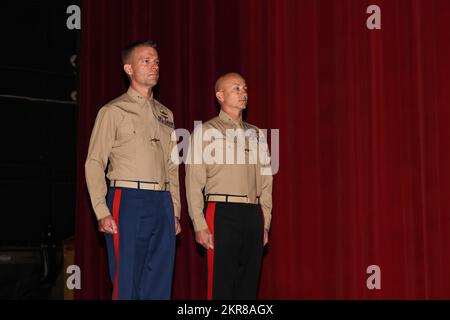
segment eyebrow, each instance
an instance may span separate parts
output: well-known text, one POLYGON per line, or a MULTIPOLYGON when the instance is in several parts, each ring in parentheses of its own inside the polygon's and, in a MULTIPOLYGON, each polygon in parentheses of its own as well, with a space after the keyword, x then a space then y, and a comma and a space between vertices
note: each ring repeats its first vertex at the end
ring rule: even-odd
MULTIPOLYGON (((151 60, 153 58, 150 56, 142 56, 138 59, 142 60, 143 59, 147 59, 151 60)), ((160 61, 159 57, 157 57, 152 60, 160 61)))

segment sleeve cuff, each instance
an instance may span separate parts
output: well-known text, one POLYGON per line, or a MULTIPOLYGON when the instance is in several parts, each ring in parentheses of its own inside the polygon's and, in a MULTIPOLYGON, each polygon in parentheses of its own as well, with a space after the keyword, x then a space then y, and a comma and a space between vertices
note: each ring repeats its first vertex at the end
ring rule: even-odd
POLYGON ((180 212, 180 208, 178 206, 174 206, 174 216, 179 219, 180 219, 181 215, 180 212))
POLYGON ((197 217, 192 220, 195 233, 196 232, 208 228, 208 226, 205 219, 203 215, 197 217))
POLYGON ((100 205, 96 208, 95 209, 95 214, 97 218, 97 220, 99 220, 106 217, 106 216, 110 215, 110 212, 105 203, 104 205, 100 205))
POLYGON ((269 231, 270 230, 271 220, 272 217, 271 212, 266 212, 268 211, 267 209, 263 209, 264 223, 264 228, 269 231))

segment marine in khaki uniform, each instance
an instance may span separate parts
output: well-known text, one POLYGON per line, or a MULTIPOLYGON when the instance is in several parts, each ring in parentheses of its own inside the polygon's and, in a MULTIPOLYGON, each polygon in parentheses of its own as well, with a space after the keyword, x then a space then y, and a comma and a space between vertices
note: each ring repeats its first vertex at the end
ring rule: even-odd
POLYGON ((174 129, 173 113, 154 98, 151 90, 157 83, 159 76, 159 58, 153 42, 147 41, 132 44, 123 50, 123 59, 124 69, 130 80, 130 87, 126 93, 106 104, 98 113, 91 136, 85 167, 86 180, 93 208, 99 223, 99 230, 105 234, 107 244, 110 273, 114 286, 113 299, 169 299, 171 294, 172 277, 175 251, 175 237, 181 230, 179 222, 180 208, 178 165, 171 160, 170 155, 177 142, 170 140, 174 129), (109 187, 105 179, 105 168, 109 182, 109 187))
POLYGON ((264 245, 268 242, 268 234, 271 221, 272 199, 272 178, 267 141, 258 128, 243 121, 242 112, 246 107, 248 98, 245 80, 239 74, 231 73, 219 78, 216 83, 216 97, 221 107, 219 115, 200 126, 196 127, 191 137, 186 166, 186 185, 189 213, 196 235, 196 241, 207 250, 208 286, 208 299, 256 299, 258 282, 264 245))

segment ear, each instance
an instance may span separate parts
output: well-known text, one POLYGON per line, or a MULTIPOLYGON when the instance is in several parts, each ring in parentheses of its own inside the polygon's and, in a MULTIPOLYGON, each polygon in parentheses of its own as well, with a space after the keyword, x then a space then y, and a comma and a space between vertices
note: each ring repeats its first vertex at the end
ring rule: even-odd
POLYGON ((222 91, 218 91, 217 93, 216 91, 216 97, 219 102, 223 102, 224 98, 223 93, 222 91))
POLYGON ((125 64, 124 63, 123 68, 125 72, 128 76, 131 76, 133 72, 132 71, 131 64, 125 64))

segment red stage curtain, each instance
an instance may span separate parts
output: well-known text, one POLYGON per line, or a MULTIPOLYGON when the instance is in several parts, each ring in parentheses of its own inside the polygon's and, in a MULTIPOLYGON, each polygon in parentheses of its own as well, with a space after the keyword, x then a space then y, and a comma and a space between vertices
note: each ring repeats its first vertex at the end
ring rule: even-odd
MULTIPOLYGON (((78 299, 108 299, 110 295, 103 238, 97 231, 84 180, 84 163, 91 129, 98 109, 109 100, 121 94, 126 88, 122 80, 120 49, 129 42, 149 38, 157 41, 161 62, 161 72, 158 99, 174 111, 176 126, 192 130, 194 120, 207 120, 215 114, 213 86, 217 76, 228 71, 242 72, 249 86, 248 120, 262 128, 280 128, 280 169, 274 179, 274 204, 272 229, 261 276, 260 299, 399 299, 450 298, 450 218, 448 213, 450 208, 450 112, 448 106, 450 99, 450 35, 447 24, 450 19, 450 3, 445 0, 334 0, 205 0, 127 1, 87 0, 82 3, 81 98, 79 129, 76 240, 76 262, 82 269, 82 289, 75 293, 78 299), (381 9, 381 30, 366 29, 367 7, 376 3, 381 9), (377 264, 381 270, 381 290, 368 290, 366 267, 377 264)), ((186 207, 183 188, 182 234, 178 242, 173 295, 175 299, 203 299, 205 295, 205 270, 203 252, 195 245, 186 207)), ((180 170, 180 179, 183 184, 184 170, 180 170)))

